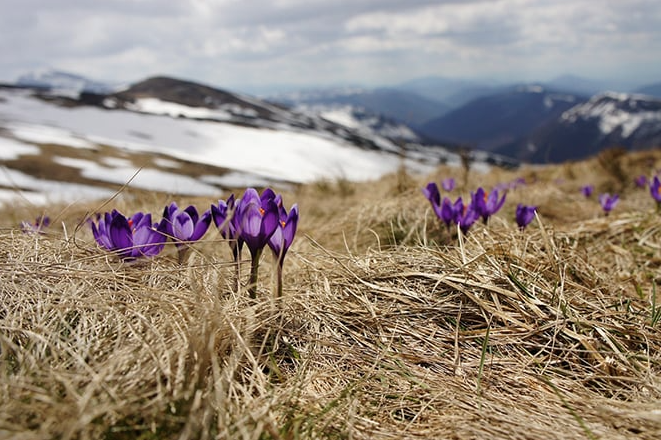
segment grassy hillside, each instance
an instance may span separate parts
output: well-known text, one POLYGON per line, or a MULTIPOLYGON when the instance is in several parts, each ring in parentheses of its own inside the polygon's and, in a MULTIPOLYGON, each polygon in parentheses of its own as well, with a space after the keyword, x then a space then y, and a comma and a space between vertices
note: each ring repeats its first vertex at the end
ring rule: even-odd
MULTIPOLYGON (((210 230, 183 265, 178 263, 173 245, 155 259, 126 264, 97 248, 84 216, 116 208, 128 213, 143 209, 159 214, 172 199, 164 195, 126 191, 116 199, 86 206, 5 207, 0 234, 0 437, 22 439, 224 439, 348 438, 355 439, 500 439, 653 439, 661 437, 661 217, 648 190, 634 187, 633 178, 661 169, 661 151, 622 155, 613 150, 587 162, 466 175, 459 169, 440 169, 431 176, 392 175, 373 183, 321 182, 282 192, 286 206, 298 202, 301 216, 297 236, 284 265, 284 297, 274 299, 274 259, 265 251, 256 301, 245 292, 249 263, 241 266, 241 286, 237 290, 229 246, 216 230, 210 230), (429 181, 455 176, 460 184, 451 197, 524 177, 527 185, 509 191, 504 207, 485 225, 479 222, 461 240, 440 224, 420 190, 429 181), (46 212, 54 221, 44 234, 21 234, 18 222, 46 212), (513 221, 516 203, 538 205, 538 217, 522 232, 513 221), (622 201, 605 217, 595 197, 601 192, 619 192, 622 201), (589 200, 579 192, 584 184, 595 184, 595 194, 589 200)), ((176 199, 205 209, 216 199, 176 199)))

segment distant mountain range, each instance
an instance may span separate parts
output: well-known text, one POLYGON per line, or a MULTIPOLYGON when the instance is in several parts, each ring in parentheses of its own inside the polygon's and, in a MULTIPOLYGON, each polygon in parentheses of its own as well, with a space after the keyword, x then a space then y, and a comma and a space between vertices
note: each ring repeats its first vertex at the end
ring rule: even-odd
POLYGON ((304 105, 309 106, 344 106, 348 105, 360 110, 382 115, 413 127, 420 125, 433 117, 447 112, 451 107, 439 101, 427 98, 414 92, 389 88, 378 88, 369 90, 358 88, 337 88, 333 89, 309 90, 271 96, 268 99, 293 107, 304 105))
POLYGON ((326 90, 322 95, 309 91, 301 95, 289 94, 289 105, 304 102, 308 105, 328 106, 348 104, 404 122, 403 116, 418 111, 416 119, 405 122, 421 137, 432 143, 459 145, 500 154, 520 161, 555 162, 583 158, 609 147, 618 146, 634 149, 661 147, 659 140, 660 127, 654 121, 661 117, 657 107, 657 97, 661 97, 661 84, 654 84, 637 89, 635 94, 616 94, 604 91, 605 84, 574 76, 566 75, 543 84, 525 84, 505 86, 494 84, 432 77, 407 82, 389 89, 390 96, 398 96, 397 111, 392 111, 392 105, 380 105, 378 101, 362 99, 377 93, 369 90, 353 90, 349 99, 346 92, 342 93, 326 90), (595 117, 568 117, 585 111, 584 104, 600 106, 606 100, 608 104, 620 125, 601 122, 595 117), (429 105, 430 100, 442 101, 443 107, 429 105), (610 126, 615 132, 604 133, 610 126), (635 126, 636 130, 621 128, 635 126))
POLYGON ((661 100, 643 95, 621 94, 608 92, 593 96, 589 100, 563 111, 559 116, 538 126, 521 138, 492 150, 502 154, 533 162, 559 162, 569 159, 579 159, 593 155, 608 147, 622 147, 632 150, 638 150, 661 147, 661 100))
POLYGON ((415 80, 387 88, 366 89, 351 87, 302 91, 271 96, 261 99, 184 80, 164 77, 153 77, 120 90, 61 71, 46 75, 22 77, 16 85, 61 89, 67 84, 75 86, 80 93, 73 103, 143 112, 159 112, 170 116, 212 120, 261 128, 307 130, 338 138, 364 149, 394 151, 455 152, 460 148, 468 148, 487 153, 490 162, 503 162, 502 155, 515 161, 556 162, 581 158, 615 145, 635 149, 658 147, 661 128, 656 122, 661 116, 656 96, 661 94, 661 83, 637 89, 641 94, 618 94, 603 92, 605 85, 588 79, 567 75, 544 84, 500 85, 493 83, 432 77, 415 80))
POLYGON ((586 101, 587 97, 550 90, 536 86, 516 86, 500 92, 478 98, 438 118, 429 121, 418 128, 425 135, 434 139, 443 139, 453 142, 471 145, 478 149, 490 151, 496 150, 502 145, 512 142, 524 136, 539 126, 558 117, 565 111, 577 104, 586 101))

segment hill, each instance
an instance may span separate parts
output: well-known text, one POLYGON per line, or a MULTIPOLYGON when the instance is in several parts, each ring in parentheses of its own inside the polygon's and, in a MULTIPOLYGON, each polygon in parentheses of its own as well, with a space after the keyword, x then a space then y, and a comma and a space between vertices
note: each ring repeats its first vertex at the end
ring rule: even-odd
MULTIPOLYGON (((425 143, 406 127, 368 114, 342 120, 327 114, 299 111, 247 96, 175 78, 153 77, 108 94, 85 92, 60 94, 59 89, 24 87, 0 87, 0 141, 4 150, 0 162, 7 170, 0 179, 0 199, 13 199, 17 194, 39 204, 46 199, 69 200, 83 195, 101 196, 120 188, 129 181, 132 188, 181 194, 208 194, 242 185, 263 185, 275 182, 295 184, 322 179, 370 180, 403 167, 423 173, 440 162, 460 163, 460 155, 446 146, 425 143)), ((474 158, 485 166, 500 159, 494 156, 474 158)))

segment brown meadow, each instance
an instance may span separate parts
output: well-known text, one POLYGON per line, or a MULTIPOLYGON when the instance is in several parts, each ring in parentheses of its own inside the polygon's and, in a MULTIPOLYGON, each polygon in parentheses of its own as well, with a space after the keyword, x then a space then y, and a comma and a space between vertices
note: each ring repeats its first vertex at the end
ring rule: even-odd
MULTIPOLYGON (((84 205, 38 207, 6 206, 0 237, 0 437, 22 439, 293 439, 300 438, 403 439, 443 438, 452 439, 656 439, 661 437, 661 218, 647 190, 634 187, 634 177, 661 169, 661 151, 622 154, 613 149, 584 162, 477 173, 441 167, 432 176, 414 176, 401 172, 371 183, 321 182, 282 190, 286 206, 299 203, 300 221, 296 239, 285 262, 284 297, 274 299, 274 259, 265 251, 257 300, 250 300, 244 288, 250 264, 242 265, 243 285, 237 290, 229 247, 216 230, 210 230, 182 266, 177 263, 175 247, 167 246, 163 256, 129 265, 98 249, 83 218, 114 208, 126 213, 144 209, 159 214, 171 196, 125 190, 116 199, 84 205), (453 197, 522 177, 528 183, 509 192, 504 208, 485 225, 478 222, 461 241, 439 224, 420 190, 429 181, 446 177, 456 177, 460 185, 453 197), (604 216, 595 196, 587 200, 578 189, 591 182, 598 192, 618 192, 622 200, 608 217, 604 216), (42 235, 20 233, 18 222, 47 212, 55 223, 42 235), (517 229, 513 215, 517 203, 538 205, 538 216, 524 232, 517 229)), ((188 198, 177 204, 193 203, 203 209, 216 200, 188 198)))

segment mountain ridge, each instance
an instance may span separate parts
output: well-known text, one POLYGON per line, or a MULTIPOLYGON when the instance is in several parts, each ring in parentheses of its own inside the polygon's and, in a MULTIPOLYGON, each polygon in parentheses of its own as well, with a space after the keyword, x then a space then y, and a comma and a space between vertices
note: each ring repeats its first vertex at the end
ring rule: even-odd
MULTIPOLYGON (((572 108, 589 101, 592 97, 547 86, 553 82, 579 88, 595 87, 595 82, 580 77, 564 76, 548 83, 494 86, 490 94, 473 99, 464 105, 418 125, 402 122, 410 107, 423 107, 424 98, 412 92, 402 94, 394 89, 369 89, 354 87, 309 91, 289 95, 289 100, 260 99, 188 80, 157 75, 106 94, 83 92, 78 99, 69 100, 68 105, 92 105, 108 109, 117 109, 236 124, 248 127, 310 131, 322 136, 333 137, 367 150, 406 151, 412 154, 429 154, 442 148, 455 154, 462 148, 470 148, 487 155, 493 163, 505 162, 503 156, 518 160, 539 162, 570 160, 583 153, 575 145, 592 145, 586 151, 596 152, 615 143, 634 148, 658 146, 654 124, 645 124, 646 135, 636 134, 636 140, 626 138, 634 132, 620 129, 622 135, 604 136, 598 126, 588 128, 589 123, 581 119, 560 121, 561 116, 572 108), (546 147, 558 143, 560 139, 571 147, 546 147), (388 105, 382 105, 386 96, 396 99, 388 105), (538 149, 557 152, 553 154, 537 153, 538 149), (368 103, 370 97, 376 100, 368 103)), ((636 108, 626 108, 625 100, 619 100, 618 118, 636 120, 636 108)), ((430 78, 408 86, 432 86, 436 79, 430 78)), ((626 94, 642 106, 647 98, 626 94)), ((468 81, 461 84, 476 87, 480 84, 468 81)), ((476 89, 465 91, 472 94, 476 89)))

